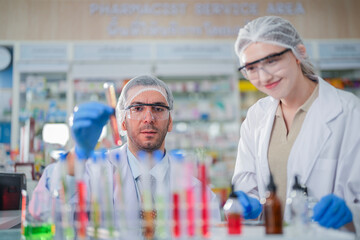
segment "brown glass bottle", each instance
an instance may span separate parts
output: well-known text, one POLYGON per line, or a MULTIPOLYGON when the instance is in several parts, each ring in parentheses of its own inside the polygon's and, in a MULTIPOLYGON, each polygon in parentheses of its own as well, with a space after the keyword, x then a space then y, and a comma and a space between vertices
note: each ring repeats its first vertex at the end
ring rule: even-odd
POLYGON ((268 195, 266 199, 266 201, 264 205, 265 223, 266 234, 281 234, 283 233, 282 226, 282 215, 281 202, 279 198, 277 197, 276 192, 276 186, 273 180, 272 174, 270 174, 270 182, 268 186, 268 195))

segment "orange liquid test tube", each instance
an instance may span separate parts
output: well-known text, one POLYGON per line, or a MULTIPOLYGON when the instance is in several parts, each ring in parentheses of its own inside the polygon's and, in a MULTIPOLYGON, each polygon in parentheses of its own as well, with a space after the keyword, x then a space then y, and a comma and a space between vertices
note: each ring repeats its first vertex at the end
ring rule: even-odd
MULTIPOLYGON (((115 109, 116 107, 116 100, 115 87, 113 83, 106 82, 103 86, 106 91, 106 95, 107 103, 112 107, 115 109)), ((120 136, 119 134, 117 122, 115 114, 110 116, 110 121, 112 132, 112 134, 115 145, 120 146, 122 145, 122 141, 120 136)))

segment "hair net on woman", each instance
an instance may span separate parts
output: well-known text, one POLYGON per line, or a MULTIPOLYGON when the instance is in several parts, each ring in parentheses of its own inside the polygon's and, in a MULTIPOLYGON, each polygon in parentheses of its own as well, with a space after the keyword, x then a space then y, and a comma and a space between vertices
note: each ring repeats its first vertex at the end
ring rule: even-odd
POLYGON ((242 28, 239 31, 237 39, 235 43, 235 51, 240 60, 241 65, 245 64, 241 62, 241 57, 245 49, 252 43, 258 42, 262 42, 281 46, 286 48, 290 48, 297 59, 299 59, 301 63, 301 68, 304 75, 310 78, 315 75, 313 66, 306 55, 300 52, 299 45, 302 44, 303 46, 303 42, 296 30, 290 22, 280 17, 274 16, 264 16, 256 19, 248 23, 242 28))
POLYGON ((121 124, 125 119, 126 109, 131 103, 133 99, 141 93, 148 91, 156 91, 163 95, 166 100, 168 105, 171 111, 173 108, 173 96, 171 91, 167 85, 161 80, 153 76, 149 75, 142 75, 134 78, 129 81, 123 88, 116 107, 116 113, 119 130, 121 135, 126 135, 126 131, 121 131, 121 124), (132 92, 128 90, 133 89, 132 92))

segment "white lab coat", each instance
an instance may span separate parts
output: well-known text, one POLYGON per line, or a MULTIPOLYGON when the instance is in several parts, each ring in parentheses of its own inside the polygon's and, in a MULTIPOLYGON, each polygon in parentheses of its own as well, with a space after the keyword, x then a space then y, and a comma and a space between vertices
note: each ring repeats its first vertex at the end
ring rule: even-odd
MULTIPOLYGON (((360 231, 360 100, 352 94, 335 88, 322 79, 318 77, 319 89, 319 95, 310 108, 305 118, 301 129, 293 145, 288 159, 287 174, 287 198, 295 175, 297 174, 301 183, 307 186, 309 196, 314 197, 319 200, 326 195, 332 193, 344 199, 351 210, 358 235, 360 231)), ((276 110, 280 101, 270 97, 261 99, 249 109, 247 116, 241 127, 237 158, 233 178, 236 190, 241 190, 258 199, 265 198, 266 188, 269 180, 268 151, 269 142, 276 110)))
MULTIPOLYGON (((127 228, 127 235, 128 239, 141 239, 141 228, 139 219, 140 203, 138 198, 134 179, 128 162, 127 151, 127 146, 126 144, 120 148, 114 149, 109 152, 109 161, 106 161, 106 174, 102 175, 102 178, 107 176, 110 187, 113 191, 110 191, 111 197, 113 201, 113 209, 116 216, 115 220, 117 224, 122 218, 120 215, 123 211, 118 211, 118 199, 117 199, 119 188, 114 181, 116 173, 118 170, 117 165, 114 158, 117 152, 121 157, 120 168, 122 179, 122 187, 123 189, 125 216, 127 228)), ((58 174, 60 171, 58 163, 47 166, 34 192, 48 192, 50 199, 50 193, 60 188, 60 184, 58 174)), ((86 166, 86 173, 84 179, 87 186, 87 205, 90 206, 90 186, 96 181, 100 181, 99 177, 95 175, 92 161, 87 161, 86 166)), ((211 220, 220 222, 220 211, 218 202, 215 194, 208 189, 208 198, 210 202, 209 206, 212 206, 210 213, 211 220)), ((74 212, 74 210, 78 199, 75 188, 69 191, 71 192, 69 202, 74 212)), ((193 191, 200 194, 201 184, 199 180, 193 177, 193 191)), ((73 177, 67 176, 68 185, 75 186, 75 178, 73 177)), ((34 201, 30 201, 30 208, 33 209, 34 201)), ((170 156, 169 161, 170 165, 173 160, 170 156)))

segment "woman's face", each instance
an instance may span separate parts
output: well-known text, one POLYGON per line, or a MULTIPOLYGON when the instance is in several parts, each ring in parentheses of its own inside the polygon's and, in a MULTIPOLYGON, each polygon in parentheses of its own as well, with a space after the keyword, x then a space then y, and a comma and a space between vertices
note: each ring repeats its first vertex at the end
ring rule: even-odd
POLYGON ((259 43, 252 43, 244 50, 240 60, 243 64, 248 66, 242 71, 246 71, 248 80, 260 91, 277 99, 287 99, 296 89, 299 82, 298 80, 302 74, 300 65, 300 61, 298 61, 291 51, 285 51, 286 48, 272 44, 257 42, 259 43), (262 61, 257 62, 253 64, 248 64, 275 54, 279 56, 267 58, 262 61))

